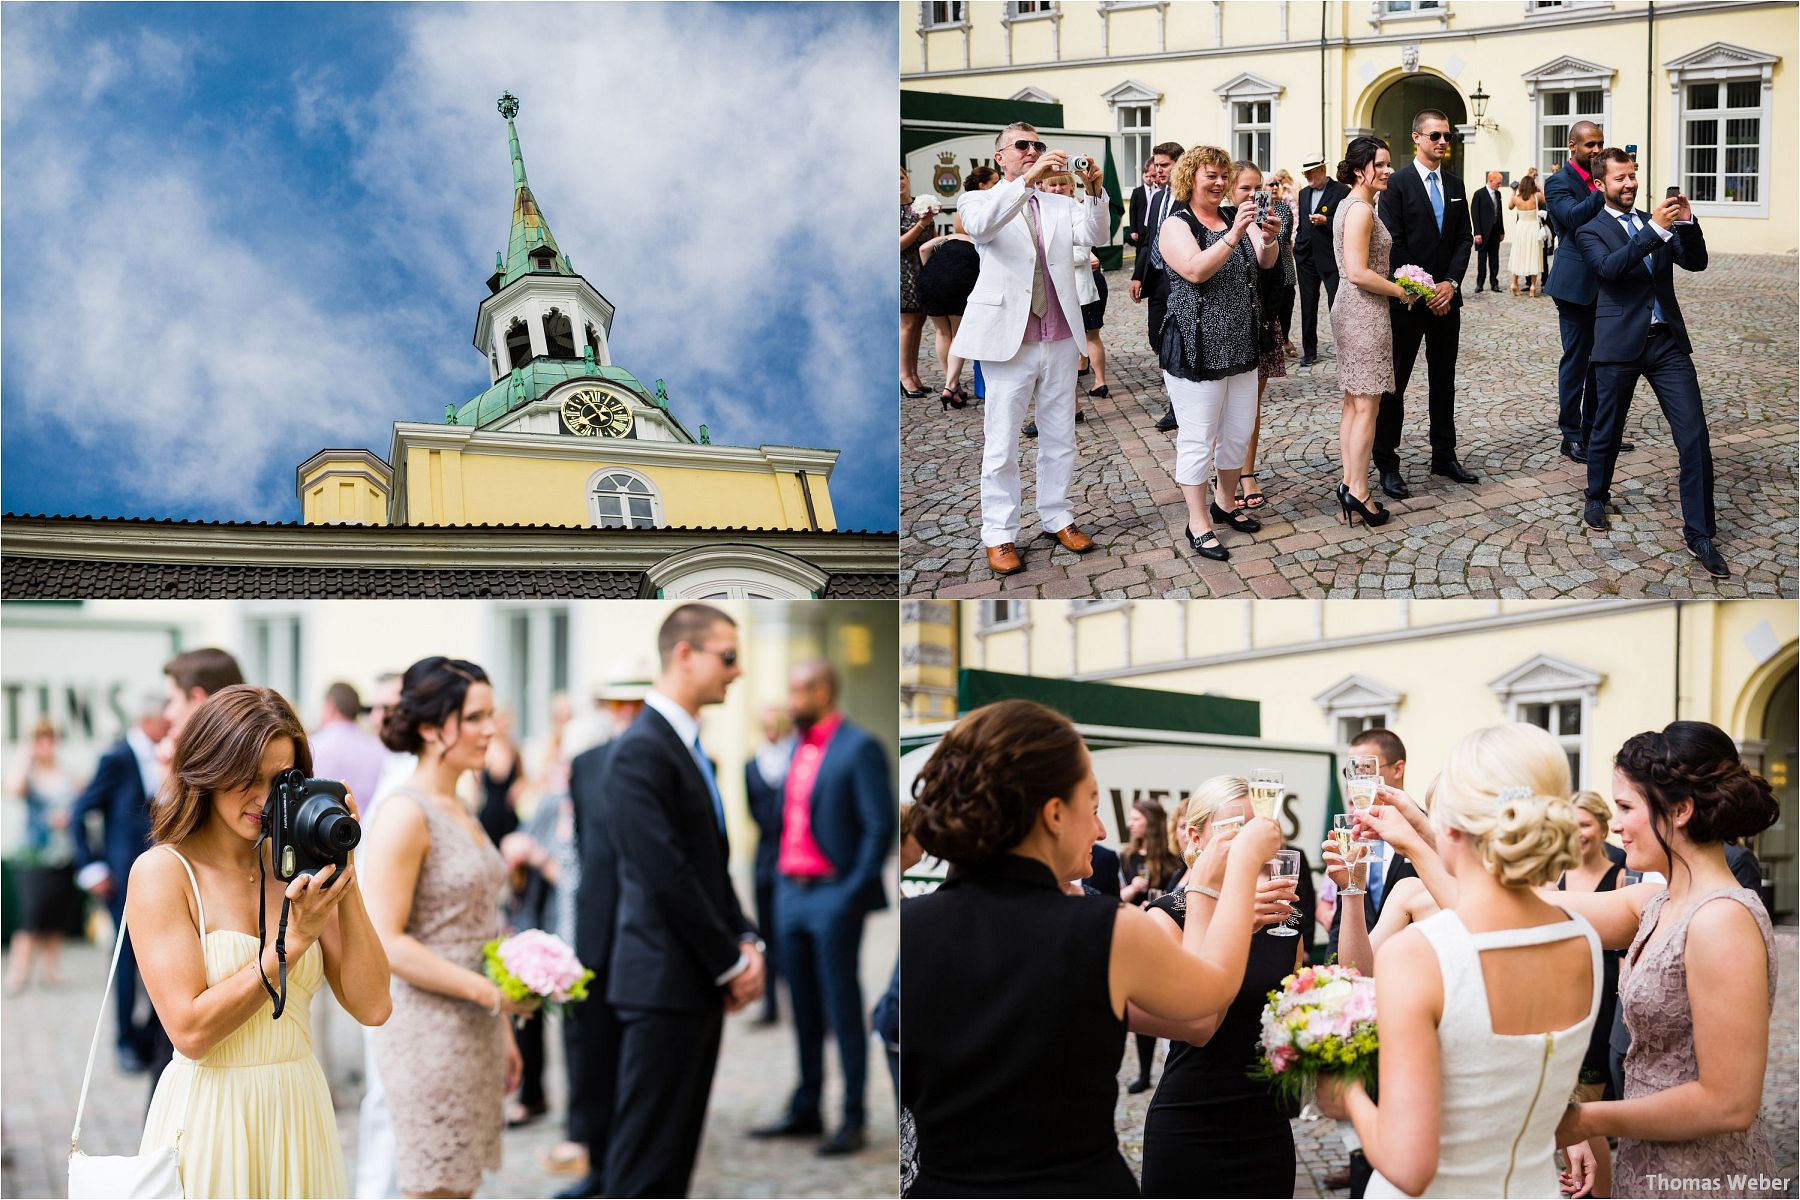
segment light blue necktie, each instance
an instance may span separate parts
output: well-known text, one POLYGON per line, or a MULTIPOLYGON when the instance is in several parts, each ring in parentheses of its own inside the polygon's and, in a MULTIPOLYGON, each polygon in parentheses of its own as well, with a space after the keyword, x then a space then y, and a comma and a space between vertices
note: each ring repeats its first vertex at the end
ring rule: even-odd
POLYGON ((1444 221, 1444 202, 1438 181, 1437 172, 1433 171, 1428 173, 1427 180, 1429 197, 1438 231, 1442 233, 1444 221))
POLYGON ((697 734, 691 744, 691 751, 705 782, 715 810, 715 815, 721 835, 725 833, 726 827, 721 796, 717 787, 713 766, 701 747, 697 734))
MULTIPOLYGON (((1639 227, 1632 213, 1622 213, 1617 215, 1629 238, 1634 239, 1639 227)), ((1652 295, 1653 312, 1652 317, 1654 323, 1663 323, 1664 318, 1659 303, 1656 299, 1653 290, 1652 295)), ((1654 278, 1654 256, 1647 254, 1641 259, 1648 273, 1654 278)))
POLYGON ((1371 856, 1368 863, 1367 876, 1367 891, 1373 896, 1378 907, 1383 899, 1381 886, 1384 875, 1385 862, 1379 858, 1371 856))

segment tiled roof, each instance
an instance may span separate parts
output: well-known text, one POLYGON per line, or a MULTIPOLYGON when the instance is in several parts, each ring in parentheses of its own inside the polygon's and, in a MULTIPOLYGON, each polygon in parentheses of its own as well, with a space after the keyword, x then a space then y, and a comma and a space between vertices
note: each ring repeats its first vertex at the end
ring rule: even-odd
POLYGON ((896 599, 898 595, 898 577, 893 574, 835 574, 830 577, 823 594, 824 599, 896 599))
POLYGON ((0 521, 57 521, 227 529, 296 529, 341 531, 348 528, 425 531, 438 534, 478 530, 547 531, 563 534, 588 532, 604 538, 643 536, 679 532, 739 535, 765 533, 826 538, 847 537, 894 538, 897 544, 898 534, 892 531, 862 530, 807 530, 761 527, 704 527, 664 526, 653 529, 596 528, 547 524, 483 524, 412 526, 350 526, 334 524, 307 524, 295 521, 224 521, 197 519, 100 516, 73 514, 29 514, 8 512, 0 515, 0 521))
POLYGON ((555 569, 417 569, 317 568, 247 564, 178 564, 7 557, 0 578, 0 596, 6 599, 175 598, 636 598, 642 577, 640 572, 555 569))

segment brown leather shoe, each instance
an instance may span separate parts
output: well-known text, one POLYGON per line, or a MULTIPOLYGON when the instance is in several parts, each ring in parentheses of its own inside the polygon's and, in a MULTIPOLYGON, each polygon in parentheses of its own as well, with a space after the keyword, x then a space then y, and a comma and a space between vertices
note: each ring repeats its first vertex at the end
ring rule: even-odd
POLYGON ((1078 554, 1085 554, 1095 549, 1096 543, 1076 526, 1071 524, 1053 533, 1045 531, 1043 536, 1052 537, 1065 548, 1078 554))
POLYGON ((1323 1187, 1328 1190, 1337 1190, 1349 1188, 1351 1175, 1350 1168, 1347 1166, 1327 1174, 1323 1179, 1323 1187))
POLYGON ((991 570, 997 575, 1004 576, 1021 572, 1025 568, 1013 542, 986 548, 987 560, 991 570))

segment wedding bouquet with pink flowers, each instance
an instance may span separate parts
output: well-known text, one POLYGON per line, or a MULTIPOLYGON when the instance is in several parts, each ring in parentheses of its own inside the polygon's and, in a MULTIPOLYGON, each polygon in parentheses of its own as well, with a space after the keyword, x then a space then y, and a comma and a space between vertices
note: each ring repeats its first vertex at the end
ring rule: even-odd
POLYGON ((517 1002, 536 996, 550 1011, 560 1011, 565 1004, 586 1000, 588 984, 595 972, 584 967, 573 951, 562 939, 541 930, 527 930, 503 939, 494 939, 484 944, 485 974, 496 983, 507 999, 517 1002))
POLYGON ((1399 268, 1394 272, 1393 281, 1405 291, 1421 298, 1430 298, 1435 292, 1435 282, 1429 274, 1416 265, 1407 265, 1399 268))
POLYGON ((1275 1091, 1297 1103, 1309 1099, 1319 1075, 1330 1073, 1361 1080, 1374 1093, 1378 1044, 1376 1024, 1375 982, 1351 966, 1308 966, 1285 978, 1281 990, 1269 992, 1261 1023, 1262 1059, 1251 1076, 1271 1083, 1275 1091))

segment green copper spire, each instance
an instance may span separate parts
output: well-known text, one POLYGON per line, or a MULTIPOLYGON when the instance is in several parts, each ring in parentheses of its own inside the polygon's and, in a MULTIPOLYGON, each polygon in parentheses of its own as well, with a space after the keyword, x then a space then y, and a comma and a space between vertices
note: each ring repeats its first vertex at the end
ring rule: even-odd
POLYGON ((515 192, 511 226, 507 248, 497 264, 496 273, 488 280, 491 291, 496 292, 519 278, 534 272, 567 275, 574 273, 559 249, 528 183, 514 120, 520 107, 518 98, 507 92, 498 100, 497 108, 507 123, 515 192))

